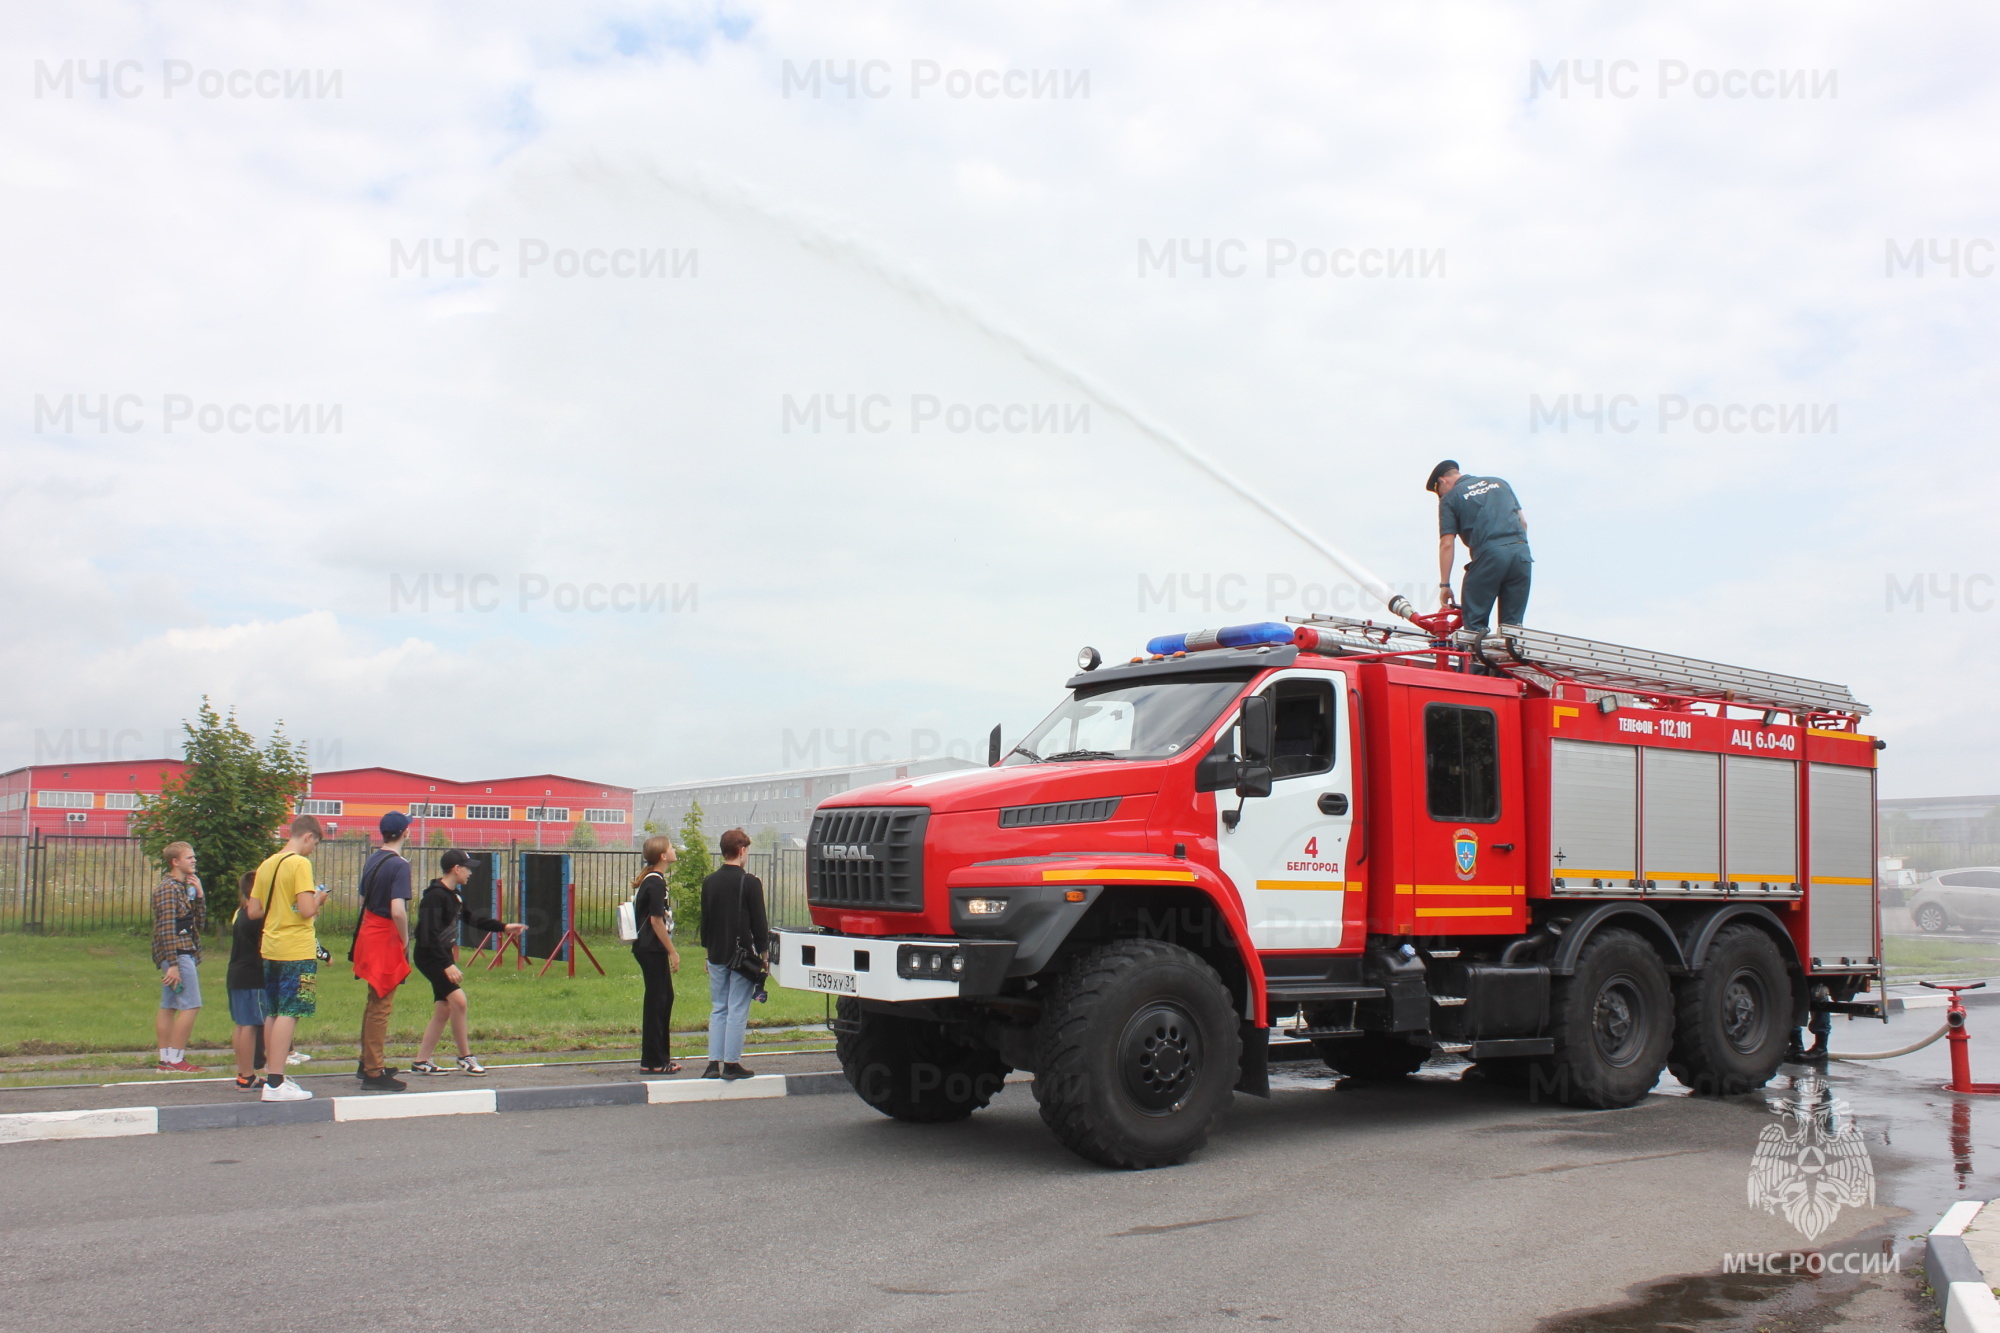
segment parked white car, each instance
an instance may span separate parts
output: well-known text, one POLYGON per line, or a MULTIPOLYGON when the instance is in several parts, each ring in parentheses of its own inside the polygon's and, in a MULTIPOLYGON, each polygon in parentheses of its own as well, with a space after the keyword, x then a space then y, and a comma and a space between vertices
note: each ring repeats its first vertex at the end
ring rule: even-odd
POLYGON ((1955 927, 1973 931, 2000 930, 2000 865, 1946 869, 1924 877, 1909 894, 1908 909, 1917 928, 1928 933, 1938 933, 1955 927))

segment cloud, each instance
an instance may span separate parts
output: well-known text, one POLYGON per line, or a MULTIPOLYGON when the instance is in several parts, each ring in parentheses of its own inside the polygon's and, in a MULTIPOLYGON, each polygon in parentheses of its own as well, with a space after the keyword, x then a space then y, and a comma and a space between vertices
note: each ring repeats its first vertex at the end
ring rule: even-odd
POLYGON ((1990 736, 1937 699, 1977 698, 2000 611, 1884 603, 1885 580, 1994 571, 1976 492, 1990 412, 1988 281, 1885 274, 1885 243, 1979 237, 1995 19, 1966 8, 1922 26, 1801 6, 1568 15, 1460 5, 1400 10, 1025 5, 970 13, 778 3, 764 6, 344 7, 110 6, 17 15, 0 34, 19 70, 92 52, 141 62, 141 95, 23 96, 1 112, 15 150, 0 170, 16 297, 0 332, 13 386, 0 503, 0 594, 12 626, 0 742, 25 763, 38 731, 77 725, 171 727, 201 693, 342 744, 345 760, 458 773, 559 768, 630 784, 776 768, 811 736, 1019 733, 1051 703, 1081 642, 1123 657, 1152 634, 1238 615, 1216 580, 1239 576, 1244 618, 1265 618, 1269 587, 1330 588, 1340 576, 1322 557, 1112 409, 1114 402, 1194 445, 1396 585, 1433 581, 1432 507, 1420 479, 1439 456, 1509 476, 1530 510, 1538 558, 1537 624, 1855 683, 1894 742, 1887 792, 1991 790, 1990 736), (338 97, 165 96, 165 60, 202 70, 337 72, 338 97), (1693 70, 1811 70, 1823 96, 1659 95, 1666 61, 1693 70), (1530 79, 1581 51, 1634 61, 1631 98, 1530 79), (1812 406, 1817 431, 1698 430, 1696 409, 1812 406), (591 585, 670 590, 643 610, 585 609, 591 585), (1385 277, 1331 275, 1376 251, 1385 277), (396 592, 458 588, 421 611, 396 592))

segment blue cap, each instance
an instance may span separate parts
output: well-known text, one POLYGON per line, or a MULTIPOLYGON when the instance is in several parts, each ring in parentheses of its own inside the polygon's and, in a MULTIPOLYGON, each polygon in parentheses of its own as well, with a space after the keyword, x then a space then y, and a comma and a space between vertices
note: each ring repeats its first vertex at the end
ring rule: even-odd
POLYGON ((412 822, 409 816, 399 811, 390 811, 382 816, 379 825, 381 835, 386 839, 393 839, 402 835, 412 822))

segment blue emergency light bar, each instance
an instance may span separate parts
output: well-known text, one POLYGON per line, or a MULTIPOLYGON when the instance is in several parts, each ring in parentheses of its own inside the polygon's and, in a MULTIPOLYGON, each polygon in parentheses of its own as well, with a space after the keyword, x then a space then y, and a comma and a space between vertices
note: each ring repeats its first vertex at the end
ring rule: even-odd
POLYGON ((1273 622, 1224 627, 1213 630, 1203 629, 1187 633, 1161 636, 1148 641, 1146 650, 1149 654, 1166 655, 1182 652, 1194 652, 1220 648, 1243 648, 1261 645, 1288 645, 1294 643, 1294 629, 1289 625, 1273 622))

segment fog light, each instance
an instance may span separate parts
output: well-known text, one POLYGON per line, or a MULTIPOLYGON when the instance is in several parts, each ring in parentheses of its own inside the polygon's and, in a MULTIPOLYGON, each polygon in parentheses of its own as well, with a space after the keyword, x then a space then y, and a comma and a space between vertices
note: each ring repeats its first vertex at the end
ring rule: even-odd
POLYGON ((951 958, 950 970, 955 975, 964 971, 965 959, 963 954, 955 952, 951 958))
POLYGON ((942 953, 932 952, 929 958, 929 968, 933 973, 942 971, 944 957, 942 953))
POLYGON ((974 898, 966 900, 966 910, 969 915, 995 915, 1004 912, 1008 904, 1008 900, 1004 898, 974 898))

